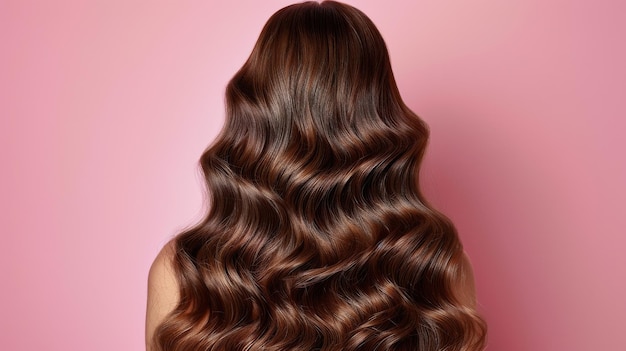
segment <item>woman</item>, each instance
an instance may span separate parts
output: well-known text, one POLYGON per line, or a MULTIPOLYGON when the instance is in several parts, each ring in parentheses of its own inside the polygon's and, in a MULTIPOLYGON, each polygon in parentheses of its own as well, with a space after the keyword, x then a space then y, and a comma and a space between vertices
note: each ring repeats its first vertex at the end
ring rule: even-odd
POLYGON ((393 77, 385 42, 371 21, 360 10, 334 1, 294 4, 278 11, 267 22, 247 62, 229 82, 226 92, 227 118, 220 136, 203 154, 200 161, 209 190, 210 209, 202 222, 175 237, 161 252, 150 269, 146 334, 149 350, 482 350, 485 338, 485 324, 475 311, 472 271, 452 223, 427 204, 419 189, 418 170, 428 138, 428 128, 402 101, 393 77))

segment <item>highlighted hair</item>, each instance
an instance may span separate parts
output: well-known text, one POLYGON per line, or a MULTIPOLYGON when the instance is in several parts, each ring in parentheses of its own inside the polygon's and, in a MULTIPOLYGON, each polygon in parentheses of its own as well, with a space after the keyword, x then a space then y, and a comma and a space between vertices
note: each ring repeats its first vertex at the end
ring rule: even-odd
POLYGON ((156 350, 178 351, 187 350, 481 350, 485 342, 485 323, 454 291, 464 267, 463 250, 453 224, 428 204, 419 190, 419 167, 428 138, 428 127, 402 101, 393 76, 384 40, 372 22, 360 10, 334 1, 304 3, 288 6, 275 13, 264 27, 249 59, 230 81, 226 91, 227 118, 218 139, 203 153, 200 161, 209 191, 209 212, 200 223, 176 236, 174 264, 180 287, 180 304, 158 328, 154 341, 156 350))

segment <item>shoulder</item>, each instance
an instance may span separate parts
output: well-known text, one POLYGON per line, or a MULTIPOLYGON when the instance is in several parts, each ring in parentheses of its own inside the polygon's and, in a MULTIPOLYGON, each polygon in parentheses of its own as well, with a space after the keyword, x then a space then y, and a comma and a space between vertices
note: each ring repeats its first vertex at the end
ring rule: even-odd
POLYGON ((467 253, 464 250, 460 261, 460 275, 458 278, 457 296, 462 303, 467 306, 472 308, 476 308, 476 296, 474 274, 472 266, 471 261, 467 253))
POLYGON ((178 292, 177 283, 173 261, 176 253, 176 243, 172 240, 165 244, 156 257, 150 267, 148 278, 148 288, 156 288, 153 292, 160 293, 157 295, 163 295, 163 293, 171 292, 172 290, 178 292))
POLYGON ((179 289, 173 262, 176 250, 175 242, 172 240, 165 245, 157 255, 150 268, 148 276, 147 306, 146 313, 146 322, 145 329, 146 345, 150 344, 158 325, 162 323, 166 317, 177 305, 179 298, 179 289))

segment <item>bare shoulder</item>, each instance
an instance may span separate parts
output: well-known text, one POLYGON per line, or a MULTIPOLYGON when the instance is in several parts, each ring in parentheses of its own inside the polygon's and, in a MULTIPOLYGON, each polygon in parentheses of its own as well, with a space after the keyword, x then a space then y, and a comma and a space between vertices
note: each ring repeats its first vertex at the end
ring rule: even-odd
POLYGON ((458 290, 458 297, 463 303, 469 307, 474 308, 476 307, 476 296, 474 275, 471 261, 469 257, 464 250, 461 261, 461 269, 458 290))
POLYGON ((174 241, 170 241, 160 251, 151 265, 148 277, 147 303, 145 333, 147 350, 151 350, 150 344, 155 332, 156 328, 175 307, 179 299, 178 283, 173 264, 173 259, 175 255, 175 245, 174 241))

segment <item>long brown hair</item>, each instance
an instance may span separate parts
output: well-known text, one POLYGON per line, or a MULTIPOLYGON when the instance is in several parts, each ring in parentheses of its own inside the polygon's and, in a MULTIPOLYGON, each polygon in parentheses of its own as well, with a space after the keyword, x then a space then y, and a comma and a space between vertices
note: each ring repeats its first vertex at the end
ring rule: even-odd
POLYGON ((359 10, 335 1, 297 3, 279 10, 268 20, 247 62, 234 76, 226 88, 227 117, 222 132, 199 160, 209 189, 209 212, 200 223, 176 236, 174 264, 180 287, 180 304, 158 328, 154 341, 157 350, 482 350, 486 327, 471 305, 463 302, 454 291, 463 269, 463 250, 453 224, 428 204, 419 190, 419 167, 428 139, 428 127, 402 101, 393 76, 385 42, 371 20, 359 10))

